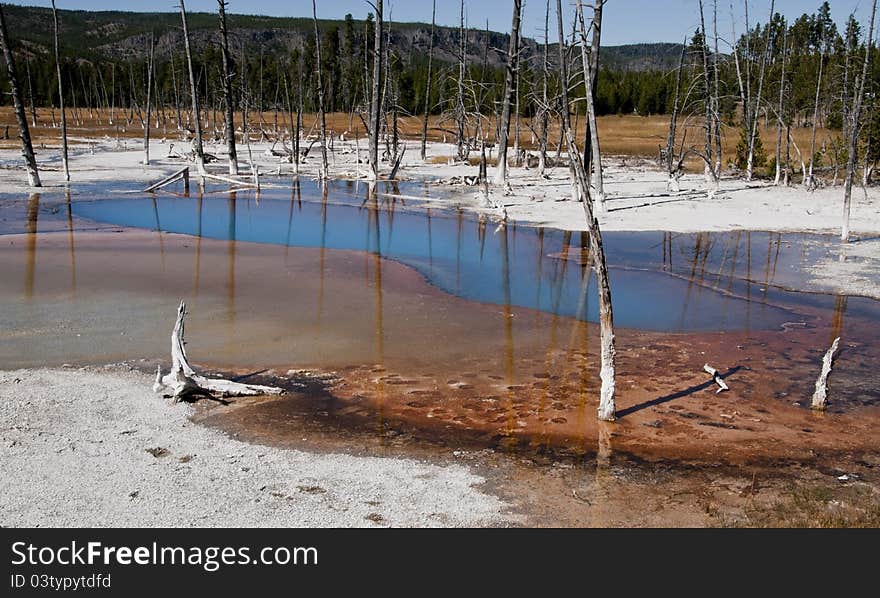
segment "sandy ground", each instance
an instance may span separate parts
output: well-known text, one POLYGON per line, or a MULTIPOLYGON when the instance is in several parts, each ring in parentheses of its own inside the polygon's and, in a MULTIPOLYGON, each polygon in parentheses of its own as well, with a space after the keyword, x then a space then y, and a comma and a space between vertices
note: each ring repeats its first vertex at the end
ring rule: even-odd
POLYGON ((396 526, 465 526, 505 524, 502 502, 476 488, 484 481, 463 465, 439 466, 406 459, 307 453, 247 444, 189 421, 191 406, 167 403, 150 392, 150 377, 117 367, 105 369, 20 370, 0 373, 0 522, 4 526, 307 526, 311 527, 396 526))
MULTIPOLYGON (((664 174, 653 161, 629 157, 609 157, 605 159, 606 210, 599 215, 603 230, 618 231, 661 230, 675 232, 723 231, 728 230, 799 231, 839 233, 842 217, 842 188, 828 186, 809 193, 799 186, 776 187, 766 182, 727 178, 722 181, 720 192, 712 199, 706 197, 704 177, 690 174, 681 178, 680 193, 668 193, 664 174)), ((169 156, 169 151, 186 152, 190 144, 168 138, 151 143, 151 166, 143 166, 143 144, 136 140, 82 139, 71 150, 71 182, 128 181, 154 182, 180 168, 181 160, 169 156)), ((510 190, 491 189, 492 198, 504 204, 510 219, 568 230, 586 230, 582 206, 568 200, 571 194, 567 167, 549 168, 545 179, 533 168, 510 168, 510 190)), ((455 146, 429 142, 426 162, 420 160, 417 142, 411 140, 398 178, 413 178, 448 182, 457 177, 477 175, 478 166, 450 162, 455 146)), ((880 188, 854 189, 851 226, 855 237, 880 235, 880 188)), ((366 171, 366 166, 356 164, 357 147, 352 141, 336 141, 330 157, 331 177, 353 178, 366 171)), ((0 149, 0 183, 4 192, 23 192, 28 189, 19 152, 0 149)), ((293 174, 293 165, 268 152, 270 143, 254 143, 251 150, 262 174, 293 174)), ((45 187, 64 185, 58 150, 49 147, 37 153, 45 187)), ((463 191, 454 201, 474 209, 483 209, 498 217, 498 211, 483 207, 474 187, 450 185, 463 191)), ((316 176, 319 166, 319 145, 315 145, 300 171, 304 176, 316 176)), ((208 142, 205 150, 219 157, 215 170, 223 174, 225 146, 208 142)), ((240 161, 246 162, 247 152, 240 148, 240 161)), ((361 143, 361 155, 365 161, 366 147, 361 143)), ((494 167, 489 168, 490 181, 494 178, 494 167)))

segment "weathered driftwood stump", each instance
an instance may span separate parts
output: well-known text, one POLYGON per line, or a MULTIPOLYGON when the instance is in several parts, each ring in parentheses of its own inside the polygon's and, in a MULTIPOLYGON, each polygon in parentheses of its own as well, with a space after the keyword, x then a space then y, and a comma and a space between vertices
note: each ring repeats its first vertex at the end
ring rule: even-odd
POLYGON ((709 374, 711 375, 716 384, 718 384, 719 388, 716 392, 717 394, 730 389, 721 376, 719 372, 708 364, 705 364, 703 369, 709 374))
POLYGON ((811 409, 823 411, 826 407, 827 397, 827 380, 831 370, 834 358, 839 346, 840 337, 836 337, 831 346, 823 358, 823 363, 819 378, 817 380, 811 404, 811 409))
POLYGON ((177 318, 171 337, 172 369, 167 375, 162 375, 161 366, 157 366, 156 380, 153 386, 155 392, 174 398, 176 402, 186 398, 217 395, 222 397, 237 396, 275 395, 284 393, 282 388, 244 384, 223 379, 210 379, 196 373, 190 365, 186 354, 184 336, 184 321, 186 313, 185 301, 180 302, 177 318))

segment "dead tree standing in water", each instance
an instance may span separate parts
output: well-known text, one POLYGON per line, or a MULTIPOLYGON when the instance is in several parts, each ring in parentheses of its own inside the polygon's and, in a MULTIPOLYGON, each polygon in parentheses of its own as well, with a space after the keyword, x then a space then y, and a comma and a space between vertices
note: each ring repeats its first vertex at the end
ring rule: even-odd
POLYGON ((382 64, 384 39, 383 32, 383 0, 376 0, 374 7, 376 17, 375 22, 374 51, 372 86, 370 109, 370 125, 369 158, 371 170, 370 177, 374 180, 378 180, 379 168, 379 141, 382 94, 381 82, 383 65, 382 64))
POLYGON ((873 48, 873 39, 877 0, 873 0, 868 34, 866 42, 866 49, 861 77, 857 84, 857 90, 850 113, 848 158, 845 185, 843 222, 842 226, 841 239, 845 242, 849 241, 850 226, 851 196, 853 182, 855 175, 858 145, 858 141, 861 130, 861 115, 867 81, 869 74, 870 59, 873 48))
POLYGON ((204 154, 202 141, 201 118, 198 100, 198 95, 192 58, 185 5, 184 0, 180 0, 180 8, 184 38, 186 55, 190 85, 192 109, 192 115, 194 127, 194 135, 193 148, 194 158, 199 174, 204 174, 205 170, 204 161, 204 154))
MULTIPOLYGON (((581 155, 577 147, 571 125, 569 110, 568 83, 569 79, 567 66, 561 0, 556 0, 558 29, 559 69, 560 73, 562 131, 566 141, 574 184, 581 199, 588 227, 590 247, 597 279, 599 299, 601 360, 601 387, 598 418, 604 421, 613 421, 615 417, 615 351, 611 292, 600 227, 595 216, 589 182, 581 155)), ((588 87, 586 94, 592 92, 588 87)))
POLYGON ((70 181, 69 166, 69 156, 67 138, 67 130, 66 111, 64 103, 64 96, 60 58, 59 41, 59 32, 57 12, 55 1, 52 0, 52 5, 54 32, 54 52, 56 67, 56 73, 58 80, 59 105, 61 116, 61 132, 62 138, 61 143, 63 172, 64 170, 65 181, 70 181))
POLYGON ((234 66, 232 56, 229 50, 228 31, 226 17, 226 8, 227 2, 223 0, 218 0, 219 12, 219 24, 220 30, 223 73, 223 90, 225 98, 226 112, 226 122, 225 131, 230 175, 239 175, 236 146, 234 118, 235 101, 233 91, 234 66))
POLYGON ((494 184, 501 186, 508 186, 507 165, 507 156, 511 115, 511 108, 516 90, 516 82, 519 69, 519 39, 521 23, 522 5, 522 0, 513 0, 513 9, 511 33, 509 43, 506 68, 505 90, 503 98, 501 119, 498 132, 498 168, 494 184))
POLYGON ((42 187, 34 153, 25 111, 20 92, 13 53, 10 45, 4 13, 0 4, 0 40, 7 68, 7 72, 17 121, 19 129, 19 135, 22 145, 22 153, 26 163, 29 185, 33 187, 42 187))
POLYGON ((424 109, 421 144, 421 157, 422 161, 426 161, 426 152, 427 134, 430 105, 434 42, 434 34, 436 15, 436 0, 434 0, 432 6, 432 20, 429 46, 424 109))

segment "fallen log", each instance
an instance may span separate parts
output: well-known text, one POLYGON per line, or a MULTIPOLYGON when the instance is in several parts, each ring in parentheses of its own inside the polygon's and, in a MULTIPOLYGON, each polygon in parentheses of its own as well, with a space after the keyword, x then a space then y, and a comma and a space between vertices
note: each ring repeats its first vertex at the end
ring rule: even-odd
POLYGON ((811 403, 811 409, 820 411, 826 409, 827 395, 827 380, 831 370, 833 361, 839 347, 840 337, 836 337, 831 346, 823 358, 823 363, 820 375, 816 382, 815 389, 811 403))
POLYGON ((154 184, 145 189, 144 192, 154 192, 159 189, 175 182, 183 178, 188 182, 189 176, 189 167, 187 166, 154 184))
POLYGON ((284 393, 283 388, 245 384, 223 379, 210 379, 196 373, 190 365, 186 354, 184 336, 184 321, 186 313, 185 301, 180 302, 177 318, 171 337, 172 369, 167 375, 162 375, 161 366, 157 366, 156 380, 153 386, 153 391, 172 398, 177 402, 183 399, 218 395, 222 397, 241 396, 276 395, 284 393))
POLYGON ((729 390, 728 386, 723 379, 720 374, 716 369, 711 367, 709 364, 705 364, 703 369, 712 376, 716 384, 718 384, 719 388, 716 392, 716 394, 729 390))
POLYGON ((219 175, 211 173, 204 173, 202 176, 207 179, 223 182, 233 185, 247 186, 254 187, 259 187, 258 183, 253 181, 253 175, 240 175, 242 179, 251 178, 251 181, 234 179, 234 178, 219 175))

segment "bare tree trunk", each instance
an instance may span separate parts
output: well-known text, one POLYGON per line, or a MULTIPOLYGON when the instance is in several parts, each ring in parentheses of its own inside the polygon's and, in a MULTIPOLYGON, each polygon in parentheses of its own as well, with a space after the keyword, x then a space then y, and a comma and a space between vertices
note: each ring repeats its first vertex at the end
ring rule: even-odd
POLYGON ((601 386, 598 419, 612 422, 615 418, 615 351, 613 327, 613 316, 611 292, 601 233, 598 222, 594 215, 593 204, 587 174, 572 131, 569 111, 568 78, 561 0, 556 0, 558 31, 558 43, 562 104, 561 116, 563 133, 565 137, 575 185, 581 198, 589 230, 590 247, 598 284, 600 321, 601 367, 601 386))
POLYGON ((198 100, 198 93, 192 59, 186 12, 184 0, 180 0, 180 9, 184 36, 185 48, 190 84, 192 111, 192 117, 194 121, 195 134, 193 145, 194 157, 197 168, 200 175, 205 173, 204 156, 202 138, 201 119, 198 100))
POLYGON ((548 122, 549 112, 548 81, 549 77, 548 68, 549 70, 549 22, 550 0, 547 0, 545 14, 544 43, 542 65, 542 100, 540 111, 539 171, 539 175, 544 177, 547 161, 548 122))
MULTIPOLYGON (((743 127, 745 131, 747 121, 750 122, 748 113, 749 113, 750 98, 747 93, 744 83, 743 75, 739 57, 739 53, 736 43, 735 22, 732 2, 731 4, 731 43, 737 77, 738 86, 743 113, 743 127)), ((747 5, 746 7, 746 15, 747 15, 747 5)), ((747 16, 745 21, 748 22, 747 16)), ((748 56, 744 59, 748 60, 748 56)))
POLYGON ((436 12, 436 0, 433 0, 432 7, 432 20, 429 47, 424 109, 422 128, 421 147, 421 157, 422 161, 426 161, 426 150, 428 123, 430 108, 430 100, 432 77, 433 56, 434 46, 434 35, 436 12))
POLYGON ((465 140, 465 126, 466 110, 464 102, 465 94, 466 54, 467 45, 466 40, 464 14, 464 0, 461 0, 460 7, 459 46, 459 56, 458 93, 456 107, 457 135, 456 139, 458 160, 466 160, 469 153, 469 147, 465 140))
POLYGON ((59 37, 59 32, 57 12, 55 1, 52 0, 54 43, 54 52, 56 67, 56 73, 58 80, 59 106, 61 117, 61 137, 62 163, 65 179, 65 181, 70 181, 69 164, 69 156, 67 136, 67 128, 66 111, 64 101, 64 93, 62 79, 62 73, 60 60, 59 37))
MULTIPOLYGON (((522 166, 520 147, 521 128, 520 123, 520 114, 521 108, 520 103, 521 95, 520 91, 521 81, 521 69, 517 68, 516 74, 515 87, 514 124, 514 140, 513 144, 514 156, 514 164, 518 167, 522 166)), ((522 43, 520 43, 517 49, 517 56, 520 56, 522 43)))
POLYGON ((294 135, 293 146, 295 157, 295 169, 297 176, 299 172, 301 158, 300 143, 302 127, 303 117, 304 94, 303 89, 303 77, 304 77, 301 60, 298 64, 298 101, 296 118, 294 126, 294 135))
POLYGON ((675 181, 678 192, 679 175, 680 169, 675 156, 675 145, 677 133, 677 120, 680 107, 682 74, 687 45, 686 41, 683 42, 677 71, 675 92, 666 149, 666 164, 668 177, 667 186, 667 190, 671 190, 671 184, 675 181))
POLYGON ((772 21, 772 18, 775 11, 775 0, 771 0, 770 11, 770 18, 768 22, 764 51, 762 58, 759 76, 757 94, 755 101, 749 132, 748 157, 747 158, 746 179, 751 182, 753 175, 754 153, 758 131, 760 108, 762 101, 763 86, 768 58, 771 52, 771 39, 770 35, 771 29, 769 25, 772 21))
POLYGON ((827 382, 833 363, 835 355, 839 349, 840 337, 836 337, 831 346, 824 356, 820 375, 816 381, 814 393, 811 400, 811 409, 821 411, 825 410, 827 399, 827 382))
POLYGON ((708 192, 711 198, 717 190, 719 181, 717 173, 715 172, 712 158, 713 150, 712 146, 714 125, 714 116, 712 106, 712 100, 707 47, 707 39, 703 7, 703 0, 699 0, 701 30, 703 39, 702 47, 703 79, 705 99, 705 153, 703 157, 705 164, 704 170, 707 183, 710 188, 708 192))
POLYGON ((226 8, 227 2, 223 0, 218 0, 219 14, 219 25, 220 29, 223 72, 223 87, 226 108, 225 113, 226 124, 225 131, 227 146, 229 174, 234 176, 239 174, 235 135, 234 116, 235 101, 233 89, 234 68, 232 56, 229 50, 228 31, 226 17, 226 8))
MULTIPOLYGON (((599 70, 599 57, 601 41, 602 15, 604 4, 607 0, 595 0, 592 24, 593 31, 590 58, 590 88, 592 92, 588 96, 587 133, 584 156, 585 167, 592 168, 591 182, 598 197, 600 210, 604 208, 605 195, 603 170, 601 162, 601 153, 597 121, 595 111, 595 91, 599 70)), ((585 46, 585 24, 580 0, 578 0, 579 19, 581 28, 582 42, 585 46)))
POLYGON ((321 144, 321 149, 322 163, 319 177, 323 180, 328 178, 327 140, 325 111, 322 56, 320 35, 316 13, 316 1, 312 0, 313 10, 313 21, 316 47, 317 67, 317 77, 319 117, 321 144))
POLYGON ((26 61, 26 71, 28 82, 28 90, 31 118, 31 123, 33 127, 37 127, 37 114, 35 104, 30 67, 30 57, 26 61))
MULTIPOLYGON (((597 64, 598 42, 598 33, 601 27, 601 10, 602 0, 597 2, 593 22, 593 57, 587 56, 587 34, 583 12, 582 1, 578 0, 576 6, 576 17, 580 30, 582 60, 584 73, 585 96, 587 109, 587 126, 589 130, 589 136, 585 141, 591 148, 590 156, 593 166, 593 171, 590 180, 596 192, 599 211, 604 210, 604 189, 601 164, 601 156, 594 103, 596 75, 593 65, 597 64)), ((589 168, 590 162, 585 155, 584 164, 585 168, 589 168)))
POLYGON ((151 127, 152 91, 154 60, 154 39, 152 31, 150 34, 150 47, 148 64, 147 83, 146 110, 146 117, 144 131, 144 165, 150 165, 150 137, 151 127))
POLYGON ((19 135, 22 145, 22 154, 25 159, 29 183, 33 187, 42 187, 33 149, 24 106, 20 92, 13 53, 10 44, 4 12, 0 4, 0 39, 7 68, 7 72, 19 131, 19 135))
POLYGON ((383 0, 376 0, 375 9, 375 16, 374 57, 371 101, 369 155, 372 180, 378 180, 379 168, 379 143, 380 115, 382 100, 382 90, 381 83, 383 68, 382 64, 384 39, 383 32, 383 0))
POLYGON ((519 38, 521 22, 522 0, 513 0, 513 9, 512 24, 507 57, 505 87, 502 106, 501 120, 498 131, 498 167, 495 180, 495 184, 500 186, 508 184, 507 169, 507 158, 511 112, 511 106, 513 102, 516 85, 516 79, 518 71, 519 38))
MULTIPOLYGON (((115 119, 116 93, 115 74, 116 66, 115 62, 111 64, 111 97, 110 120, 110 124, 113 124, 115 119)), ((178 117, 180 116, 178 109, 178 117)), ((118 128, 118 122, 117 125, 118 128)))
POLYGON ((714 90, 713 101, 713 111, 715 115, 714 122, 713 136, 715 141, 715 170, 720 178, 722 171, 722 148, 721 129, 720 106, 720 91, 719 46, 718 24, 717 11, 718 1, 714 0, 713 5, 714 52, 713 57, 714 90))
POLYGON ((849 122, 850 116, 849 111, 850 107, 848 103, 850 96, 850 85, 852 58, 852 54, 855 49, 854 46, 859 41, 853 37, 847 36, 845 49, 844 74, 844 78, 842 92, 843 101, 842 102, 842 138, 845 140, 849 138, 849 122))
POLYGON ((784 120, 784 113, 785 107, 784 103, 786 82, 787 36, 787 27, 786 25, 783 39, 782 60, 780 79, 779 101, 777 115, 777 131, 776 154, 775 185, 778 186, 782 178, 782 147, 784 120))
MULTIPOLYGON (((177 120, 177 127, 178 131, 182 130, 183 125, 178 85, 176 75, 176 68, 173 50, 173 46, 170 50, 170 64, 172 80, 172 85, 174 93, 174 97, 177 120)), ((112 118, 112 109, 111 111, 111 120, 112 118)))
POLYGON ((816 89, 811 134, 811 138, 809 162, 809 168, 808 173, 805 178, 805 182, 808 188, 815 188, 814 169, 814 163, 817 127, 819 111, 820 95, 823 77, 823 70, 825 58, 824 43, 823 38, 823 49, 820 56, 819 68, 816 89))
POLYGON ((861 129, 861 117, 862 107, 869 71, 870 59, 873 48, 873 39, 877 0, 873 0, 872 9, 861 78, 857 83, 858 89, 851 112, 849 150, 845 188, 843 218, 841 240, 848 243, 850 231, 851 194, 856 167, 858 140, 861 129))

